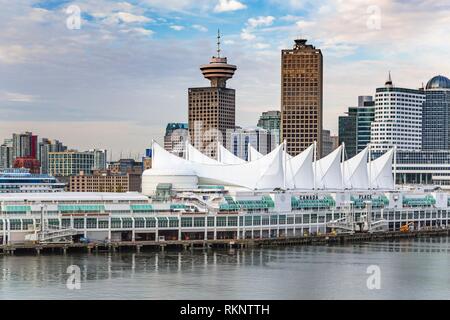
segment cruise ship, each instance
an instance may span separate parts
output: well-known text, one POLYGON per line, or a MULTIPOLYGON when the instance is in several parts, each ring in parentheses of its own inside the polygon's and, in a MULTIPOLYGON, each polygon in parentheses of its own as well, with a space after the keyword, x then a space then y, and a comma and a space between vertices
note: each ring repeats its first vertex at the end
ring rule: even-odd
POLYGON ((22 193, 0 194, 0 241, 3 245, 33 241, 43 243, 86 240, 109 243, 120 242, 184 240, 261 239, 295 237, 302 237, 316 234, 397 231, 407 226, 411 229, 448 228, 450 221, 450 195, 438 189, 399 189, 394 183, 392 168, 394 149, 372 162, 369 147, 354 158, 344 161, 342 146, 325 158, 316 161, 314 145, 295 157, 288 156, 283 144, 264 157, 251 148, 248 161, 238 159, 223 147, 218 146, 217 159, 208 158, 192 146, 187 144, 184 158, 173 155, 154 142, 153 147, 153 167, 143 173, 142 193, 22 193))
POLYGON ((19 168, 17 169, 6 169, 0 170, 0 193, 24 193, 47 192, 55 192, 64 191, 65 185, 66 184, 58 182, 55 177, 45 174, 31 174, 28 169, 19 168))

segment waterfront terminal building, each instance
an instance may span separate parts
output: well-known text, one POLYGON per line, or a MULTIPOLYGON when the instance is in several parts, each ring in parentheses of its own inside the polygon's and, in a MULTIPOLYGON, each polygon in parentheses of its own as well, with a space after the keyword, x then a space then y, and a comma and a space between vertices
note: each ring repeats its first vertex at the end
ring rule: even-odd
POLYGON ((218 159, 208 158, 190 145, 187 158, 181 158, 168 152, 154 142, 153 149, 153 168, 143 172, 143 193, 63 193, 0 194, 0 244, 10 244, 37 241, 41 243, 63 241, 70 237, 75 241, 85 238, 92 242, 118 242, 194 240, 220 240, 298 237, 334 231, 338 233, 373 232, 388 230, 398 230, 406 224, 415 229, 435 227, 447 227, 450 222, 450 196, 438 190, 428 189, 409 190, 396 188, 392 172, 392 150, 376 160, 369 161, 367 148, 352 159, 342 162, 342 146, 321 160, 316 161, 316 151, 313 145, 295 157, 287 155, 284 143, 270 153, 256 160, 242 163, 233 162, 233 154, 220 150, 218 159))

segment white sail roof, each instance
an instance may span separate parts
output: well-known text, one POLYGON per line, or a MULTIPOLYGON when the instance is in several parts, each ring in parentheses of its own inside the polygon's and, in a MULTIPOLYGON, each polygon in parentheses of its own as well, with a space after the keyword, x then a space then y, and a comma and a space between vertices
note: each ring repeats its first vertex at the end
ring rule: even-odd
POLYGON ((248 146, 248 162, 254 161, 259 159, 265 156, 258 151, 249 143, 248 146))
POLYGON ((186 146, 187 154, 186 159, 190 161, 191 161, 203 164, 211 164, 215 165, 216 164, 221 164, 216 160, 211 158, 204 154, 189 143, 187 143, 187 148, 186 146))
POLYGON ((191 160, 181 158, 165 150, 158 144, 153 142, 153 159, 152 168, 156 171, 171 173, 175 176, 180 172, 188 172, 198 177, 199 184, 232 186, 254 190, 272 190, 276 188, 306 190, 313 190, 315 185, 316 189, 329 190, 342 190, 344 185, 348 189, 366 190, 370 188, 381 190, 393 190, 395 186, 392 171, 392 160, 394 151, 391 150, 379 158, 371 162, 370 168, 366 162, 368 150, 366 149, 353 158, 341 164, 341 156, 343 147, 341 146, 330 154, 313 164, 314 147, 310 147, 295 157, 289 158, 285 151, 285 142, 268 154, 250 162, 231 164, 236 160, 231 157, 227 158, 230 154, 222 153, 222 163, 204 156, 199 156, 199 151, 192 147, 190 148, 191 160))
POLYGON ((377 159, 370 162, 367 166, 370 176, 370 189, 390 190, 394 190, 395 186, 393 174, 392 169, 392 164, 394 152, 394 149, 391 149, 383 155, 377 159))
POLYGON ((272 190, 276 188, 282 188, 284 184, 283 157, 283 145, 281 145, 270 153, 262 158, 251 163, 246 163, 238 165, 208 164, 204 164, 187 160, 176 156, 170 153, 154 141, 153 146, 153 158, 152 169, 166 169, 171 170, 182 169, 190 170, 199 177, 199 182, 203 184, 208 184, 232 186, 242 187, 254 190, 257 189, 265 189, 272 190))
POLYGON ((195 170, 199 178, 200 183, 209 184, 215 184, 242 187, 254 190, 257 189, 268 189, 272 190, 276 188, 281 188, 284 186, 283 155, 283 145, 280 146, 267 155, 257 160, 238 165, 217 166, 209 165, 201 165, 196 167, 195 170))
POLYGON ((295 157, 290 157, 286 152, 286 156, 288 156, 286 163, 286 167, 287 187, 290 189, 304 189, 309 190, 313 189, 314 185, 314 174, 312 165, 314 152, 314 145, 311 146, 295 157))
POLYGON ((340 164, 341 160, 342 145, 332 152, 332 153, 313 164, 313 169, 315 173, 316 181, 316 188, 321 189, 327 189, 338 190, 342 189, 342 177, 340 164))
POLYGON ((368 189, 369 185, 369 179, 367 169, 368 147, 367 147, 354 157, 348 160, 341 164, 343 179, 344 177, 344 185, 345 189, 368 189))
POLYGON ((219 142, 218 147, 218 161, 223 164, 228 165, 234 165, 246 163, 246 161, 236 156, 227 149, 222 145, 219 142))

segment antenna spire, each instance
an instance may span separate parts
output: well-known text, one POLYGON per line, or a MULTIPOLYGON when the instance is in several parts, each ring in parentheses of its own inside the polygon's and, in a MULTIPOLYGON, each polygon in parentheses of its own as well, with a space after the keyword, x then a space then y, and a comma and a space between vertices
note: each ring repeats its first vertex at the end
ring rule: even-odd
POLYGON ((220 33, 220 29, 218 29, 217 38, 217 57, 220 58, 220 54, 221 50, 220 48, 221 40, 220 42, 221 37, 220 33))

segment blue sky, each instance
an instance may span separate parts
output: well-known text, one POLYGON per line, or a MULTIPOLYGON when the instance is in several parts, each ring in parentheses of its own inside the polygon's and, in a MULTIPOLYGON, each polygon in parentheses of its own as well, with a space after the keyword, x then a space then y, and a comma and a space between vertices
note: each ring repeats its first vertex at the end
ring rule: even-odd
POLYGON ((254 126, 261 112, 280 108, 280 49, 291 47, 295 38, 304 37, 323 51, 325 73, 324 96, 324 127, 336 133, 338 116, 357 101, 357 95, 374 94, 375 88, 383 84, 390 69, 396 85, 416 88, 436 74, 450 75, 450 45, 447 39, 450 32, 450 2, 435 0, 150 0, 131 0, 127 1, 89 0, 72 1, 0 0, 1 7, 0 16, 0 139, 8 137, 11 132, 33 130, 41 136, 60 139, 71 147, 83 149, 95 146, 110 149, 115 153, 142 153, 153 138, 161 141, 167 121, 187 121, 187 87, 207 85, 198 68, 214 54, 217 29, 222 31, 222 53, 239 68, 229 85, 237 90, 237 125, 254 126), (67 9, 72 4, 81 9, 81 28, 73 30, 66 28, 67 9))

